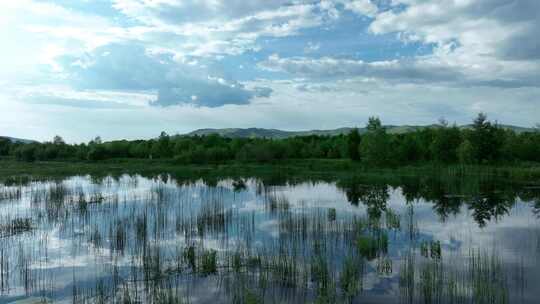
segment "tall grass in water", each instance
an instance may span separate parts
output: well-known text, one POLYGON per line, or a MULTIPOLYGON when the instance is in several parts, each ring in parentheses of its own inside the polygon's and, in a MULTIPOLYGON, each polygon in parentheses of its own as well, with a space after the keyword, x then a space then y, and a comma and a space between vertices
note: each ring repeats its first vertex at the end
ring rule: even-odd
POLYGON ((443 294, 445 290, 445 274, 442 262, 438 260, 432 260, 423 264, 420 270, 420 278, 419 285, 422 297, 422 303, 442 303, 444 295, 443 294))
POLYGON ((134 189, 133 181, 117 178, 107 178, 98 184, 79 186, 80 182, 69 181, 31 185, 22 189, 22 200, 30 198, 32 207, 28 213, 17 214, 19 204, 7 202, 3 205, 13 209, 10 216, 0 219, 0 231, 17 231, 6 239, 0 239, 0 288, 7 295, 17 287, 22 292, 60 297, 50 265, 70 252, 72 256, 90 254, 93 259, 97 279, 90 284, 74 279, 73 298, 79 303, 169 303, 188 302, 191 296, 184 293, 188 286, 205 286, 203 293, 213 291, 227 302, 240 303, 284 302, 355 303, 373 295, 393 281, 397 272, 401 302, 409 303, 504 303, 506 280, 496 280, 492 277, 506 273, 499 259, 485 263, 486 257, 478 253, 466 260, 446 261, 443 245, 437 241, 417 242, 428 237, 419 233, 414 204, 410 204, 402 215, 388 208, 363 215, 362 208, 338 212, 333 208, 311 206, 310 201, 299 208, 289 203, 286 195, 272 193, 273 184, 246 183, 250 186, 262 184, 260 194, 231 188, 229 182, 220 182, 210 188, 197 181, 173 188, 173 181, 156 180, 150 183, 140 183, 141 189, 134 189), (47 243, 42 232, 50 234, 56 243, 68 244, 60 252, 47 243), (247 211, 242 209, 242 203, 252 200, 259 202, 263 208, 247 211), (374 277, 379 282, 374 291, 363 289, 374 277), (396 255, 410 250, 399 264, 396 255), (45 257, 49 248, 54 256, 45 257))
POLYGON ((265 206, 269 212, 273 213, 278 212, 287 212, 290 208, 290 203, 286 196, 282 195, 268 194, 266 197, 265 202, 265 206))
POLYGON ((0 233, 2 233, 4 237, 6 237, 14 235, 32 230, 32 219, 28 217, 23 218, 19 217, 11 219, 9 217, 6 219, 2 219, 0 225, 0 233))
POLYGON ((474 250, 470 252, 468 268, 469 275, 471 280, 472 298, 474 302, 480 304, 497 303, 504 304, 509 303, 509 296, 508 281, 506 272, 503 268, 502 262, 498 256, 494 254, 489 254, 474 250))
POLYGON ((17 188, 1 186, 0 189, 0 202, 7 201, 17 201, 21 199, 22 197, 22 191, 21 187, 15 187, 17 188))
MULTIPOLYGON (((317 297, 315 303, 335 303, 337 299, 336 289, 336 285, 332 268, 328 264, 328 260, 323 255, 317 255, 313 257, 311 265, 311 277, 316 287, 316 293, 317 297)), ((351 281, 345 283, 351 284, 347 287, 352 289, 353 281, 352 283, 353 277, 349 277, 346 279, 351 281)))
POLYGON ((416 258, 413 252, 409 252, 405 257, 402 262, 399 274, 400 300, 402 303, 406 303, 410 304, 415 302, 416 296, 416 258))
POLYGON ((347 302, 352 303, 354 299, 361 291, 363 287, 363 280, 365 264, 363 258, 356 256, 347 256, 344 261, 339 278, 339 282, 342 293, 344 297, 347 302))
POLYGON ((428 257, 419 260, 415 253, 411 252, 404 258, 401 266, 399 280, 401 303, 455 303, 504 304, 509 303, 509 288, 507 274, 498 255, 484 253, 478 250, 471 250, 467 259, 445 264, 441 259, 428 257))

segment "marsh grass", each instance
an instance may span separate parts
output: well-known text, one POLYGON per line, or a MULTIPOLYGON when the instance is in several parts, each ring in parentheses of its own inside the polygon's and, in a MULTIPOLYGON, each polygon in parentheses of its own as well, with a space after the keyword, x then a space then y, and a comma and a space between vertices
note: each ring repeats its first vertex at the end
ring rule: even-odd
POLYGON ((337 216, 336 208, 329 208, 328 211, 328 220, 330 221, 334 221, 336 220, 337 216))
POLYGON ((507 273, 503 267, 499 256, 472 249, 466 259, 446 264, 439 258, 424 257, 420 261, 412 251, 404 258, 400 269, 399 282, 401 298, 401 303, 509 303, 509 287, 507 273))
POLYGON ((9 187, 4 186, 0 187, 0 202, 7 201, 16 201, 21 199, 22 197, 22 191, 20 187, 9 187))
POLYGON ((388 209, 385 211, 386 219, 386 224, 389 229, 398 230, 402 229, 401 228, 401 220, 399 215, 395 213, 392 209, 388 209))
POLYGON ((494 254, 490 254, 474 250, 470 252, 468 270, 472 286, 472 296, 474 303, 484 304, 485 303, 509 303, 509 299, 508 280, 506 272, 503 268, 500 257, 494 254))
MULTIPOLYGON (((207 286, 206 290, 213 290, 227 302, 240 303, 258 303, 269 302, 352 303, 361 302, 364 294, 373 291, 365 289, 367 275, 385 285, 397 276, 400 302, 408 303, 508 303, 511 293, 507 272, 500 257, 472 251, 466 258, 447 262, 447 249, 438 241, 417 241, 430 238, 420 234, 414 198, 401 214, 386 206, 388 186, 360 186, 359 202, 366 205, 367 214, 354 211, 337 213, 336 208, 310 206, 311 202, 291 204, 288 197, 277 191, 279 181, 253 181, 233 179, 222 182, 214 180, 177 183, 168 175, 161 175, 150 181, 140 182, 138 177, 110 177, 93 180, 91 185, 61 181, 34 183, 19 188, 21 194, 13 194, 13 202, 6 200, 4 206, 10 216, 0 217, 0 231, 5 237, 0 238, 0 289, 5 295, 18 288, 28 295, 37 293, 55 298, 57 278, 48 270, 52 262, 64 257, 91 254, 97 280, 85 285, 78 282, 74 271, 72 298, 78 303, 187 303, 198 296, 186 294, 187 286, 207 286), (252 199, 261 204, 261 209, 240 212, 235 206, 252 199), (70 243, 60 254, 47 240, 70 243), (16 205, 23 200, 29 201, 31 208, 27 213, 21 212, 16 205), (257 191, 243 191, 252 186, 257 191)), ((515 269, 515 279, 522 290, 527 289, 525 269, 521 266, 515 269)))
POLYGON ((369 260, 372 260, 379 256, 386 254, 388 251, 388 237, 387 233, 382 231, 378 231, 375 235, 359 235, 357 241, 357 246, 359 254, 369 260))
POLYGON ((201 274, 207 276, 207 275, 216 274, 217 272, 217 251, 213 250, 206 250, 201 253, 200 258, 200 262, 201 266, 200 269, 201 274))
POLYGON ((441 249, 441 245, 440 241, 422 241, 420 245, 420 247, 421 255, 426 258, 439 259, 441 259, 442 252, 441 249))
POLYGON ((0 238, 7 238, 24 233, 30 232, 33 228, 32 218, 15 218, 13 219, 7 218, 0 220, 0 238))
POLYGON ((266 196, 266 203, 265 205, 268 210, 273 213, 278 212, 287 212, 290 208, 290 203, 288 199, 283 195, 280 195, 270 194, 266 196))
POLYGON ((402 262, 399 274, 400 302, 405 303, 414 303, 416 298, 416 272, 417 274, 416 265, 416 258, 413 252, 409 252, 402 260, 402 262))
POLYGON ((357 256, 347 256, 344 261, 344 263, 340 274, 339 281, 340 286, 343 296, 347 302, 352 303, 354 299, 361 291, 363 287, 363 281, 362 279, 364 275, 365 263, 363 259, 357 256))

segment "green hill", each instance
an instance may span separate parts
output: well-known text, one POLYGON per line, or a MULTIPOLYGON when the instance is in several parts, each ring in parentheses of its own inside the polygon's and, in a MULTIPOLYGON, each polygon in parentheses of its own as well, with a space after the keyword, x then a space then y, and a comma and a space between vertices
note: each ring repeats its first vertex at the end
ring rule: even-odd
POLYGON ((0 136, 0 139, 6 139, 12 142, 13 143, 32 143, 37 141, 32 140, 16 138, 5 136, 0 136))
MULTIPOLYGON (((185 135, 190 136, 206 136, 212 134, 217 134, 224 137, 235 138, 269 138, 280 139, 298 136, 308 136, 312 135, 327 136, 333 136, 343 134, 347 134, 354 128, 348 127, 328 130, 289 131, 275 129, 255 128, 235 128, 213 129, 198 129, 185 135)), ((389 125, 385 127, 390 134, 401 134, 421 130, 427 128, 434 128, 438 125, 431 125, 419 126, 407 125, 399 126, 389 125)), ((535 131, 533 130, 535 129, 509 125, 499 125, 505 129, 513 130, 518 133, 535 131)), ((366 132, 366 128, 358 128, 361 134, 366 132)), ((464 129, 471 128, 471 125, 458 126, 464 129)))

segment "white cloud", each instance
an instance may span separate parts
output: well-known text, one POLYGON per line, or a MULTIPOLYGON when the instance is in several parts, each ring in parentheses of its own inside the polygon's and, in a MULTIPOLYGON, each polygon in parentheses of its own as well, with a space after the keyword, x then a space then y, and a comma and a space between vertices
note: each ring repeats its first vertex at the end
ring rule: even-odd
POLYGON ((376 78, 386 80, 398 80, 404 82, 453 82, 462 77, 461 73, 448 66, 444 66, 427 60, 417 60, 401 61, 395 60, 371 62, 365 62, 361 60, 343 59, 337 59, 329 57, 325 57, 316 59, 304 57, 286 58, 280 58, 278 55, 274 54, 265 61, 261 63, 261 67, 273 71, 278 71, 287 72, 299 76, 314 78, 346 78, 355 77, 376 78))
POLYGON ((67 54, 79 54, 88 50, 121 38, 113 29, 112 23, 106 18, 84 14, 69 10, 53 3, 38 2, 29 0, 21 0, 19 1, 4 1, 0 10, 0 41, 4 41, 0 50, 0 80, 5 80, 13 84, 41 82, 46 81, 56 81, 55 76, 48 74, 50 70, 58 72, 60 66, 54 61, 57 56, 67 54))
POLYGON ((436 45, 432 60, 460 70, 471 78, 503 79, 509 81, 518 81, 532 85, 540 85, 537 76, 540 71, 540 46, 536 31, 540 26, 540 1, 533 0, 511 1, 492 0, 464 1, 446 1, 440 0, 430 1, 394 0, 395 4, 407 4, 406 9, 398 11, 392 10, 379 13, 369 28, 373 34, 382 34, 396 32, 406 41, 419 41, 423 43, 436 45))
POLYGON ((358 14, 367 16, 371 17, 375 16, 378 11, 378 7, 370 0, 351 0, 349 1, 343 1, 343 6, 344 4, 345 9, 350 10, 358 14))
POLYGON ((540 1, 476 0, 443 1, 407 0, 378 1, 358 0, 253 0, 115 0, 98 5, 93 2, 20 0, 3 2, 0 12, 0 39, 4 42, 0 51, 0 112, 11 114, 0 123, 1 134, 47 140, 57 132, 73 140, 86 140, 100 134, 112 138, 156 136, 162 129, 172 133, 183 132, 202 127, 265 127, 291 129, 330 128, 361 124, 368 115, 379 115, 390 123, 432 123, 433 119, 443 115, 464 124, 480 109, 502 122, 530 126, 539 118, 540 53, 537 36, 540 1), (415 56, 417 46, 431 51, 415 56), (280 76, 281 81, 253 80, 280 76), (170 107, 149 107, 149 101, 170 107), (358 27, 341 27, 358 21, 358 27), (342 41, 354 37, 363 41, 342 41), (66 131, 65 125, 79 126, 66 131), (395 53, 409 54, 396 58, 395 53))
MULTIPOLYGON (((259 37, 285 37, 299 34, 300 30, 319 26, 328 21, 335 20, 339 15, 333 2, 327 1, 316 2, 298 1, 221 1, 217 0, 209 1, 168 1, 116 0, 114 6, 127 16, 136 20, 160 33, 168 33, 176 36, 179 43, 174 46, 176 52, 184 56, 203 56, 236 55, 257 47, 256 42, 259 37)), ((143 40, 150 39, 155 42, 152 37, 144 37, 143 40)))
POLYGON ((495 66, 485 68, 474 66, 469 67, 457 65, 436 54, 409 59, 391 60, 368 62, 350 59, 339 59, 330 57, 314 58, 302 57, 282 58, 275 54, 268 57, 266 61, 260 63, 261 68, 276 72, 286 72, 293 75, 315 79, 328 79, 356 77, 372 78, 384 81, 407 83, 445 83, 452 86, 481 86, 514 87, 539 86, 540 80, 532 73, 527 73, 524 66, 516 65, 512 69, 505 70, 498 66, 499 70, 495 70, 495 66))
POLYGON ((540 16, 528 10, 540 11, 540 2, 535 0, 513 1, 486 0, 474 1, 445 1, 441 0, 429 1, 393 1, 393 5, 406 5, 404 9, 395 9, 378 12, 378 8, 371 1, 354 1, 344 2, 344 6, 349 9, 356 8, 361 14, 375 17, 368 30, 374 34, 397 33, 404 43, 417 42, 434 46, 432 54, 397 60, 383 60, 375 62, 366 62, 361 60, 325 57, 321 58, 280 58, 273 55, 260 65, 268 69, 284 71, 305 77, 350 77, 355 76, 372 77, 385 80, 408 82, 447 82, 453 85, 473 86, 478 85, 507 87, 540 86, 540 46, 536 31, 531 29, 540 27, 540 16))
MULTIPOLYGON (((469 123, 479 111, 487 112, 491 119, 511 124, 532 126, 540 115, 537 103, 540 98, 540 89, 519 88, 509 89, 481 87, 451 88, 435 85, 411 84, 385 84, 364 79, 349 79, 332 82, 294 81, 258 81, 245 84, 251 88, 259 86, 272 88, 273 94, 268 98, 255 97, 249 105, 227 105, 215 108, 185 104, 168 107, 87 108, 82 111, 74 107, 54 106, 43 104, 28 104, 14 101, 7 96, 0 104, 0 112, 8 111, 14 118, 0 123, 2 132, 15 136, 47 140, 60 133, 67 141, 86 141, 100 134, 105 140, 127 138, 133 139, 154 137, 164 130, 170 134, 183 133, 199 128, 256 127, 292 130, 327 129, 349 126, 364 126, 369 116, 379 115, 385 124, 430 124, 443 115, 449 122, 469 123), (309 91, 301 91, 296 88, 304 83, 312 87, 309 91), (327 87, 319 90, 318 85, 327 87)), ((97 99, 96 94, 76 96, 79 98, 97 99)), ((117 100, 129 100, 128 96, 111 98, 117 100)))

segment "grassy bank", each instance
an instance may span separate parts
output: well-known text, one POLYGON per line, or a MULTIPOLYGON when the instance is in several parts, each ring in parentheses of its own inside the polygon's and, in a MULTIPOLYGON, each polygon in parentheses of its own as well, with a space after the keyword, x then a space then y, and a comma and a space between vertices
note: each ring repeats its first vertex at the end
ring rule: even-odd
POLYGON ((128 159, 120 159, 97 162, 58 162, 54 161, 29 163, 16 161, 11 159, 1 159, 0 164, 0 179, 23 177, 42 178, 60 177, 74 175, 111 175, 130 174, 153 175, 167 173, 179 178, 264 177, 334 180, 354 176, 378 177, 382 179, 398 176, 417 176, 462 177, 497 178, 528 183, 540 183, 540 164, 526 164, 497 166, 479 165, 457 165, 445 166, 437 164, 427 164, 389 168, 374 168, 361 163, 344 160, 310 159, 280 161, 273 163, 249 163, 231 162, 219 164, 191 165, 180 165, 168 160, 128 159))

